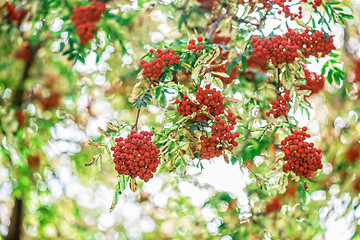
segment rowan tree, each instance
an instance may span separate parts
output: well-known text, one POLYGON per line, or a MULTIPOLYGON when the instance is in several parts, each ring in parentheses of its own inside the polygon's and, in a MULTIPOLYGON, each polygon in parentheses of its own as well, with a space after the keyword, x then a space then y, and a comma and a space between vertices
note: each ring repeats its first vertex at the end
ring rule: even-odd
POLYGON ((12 0, 0 4, 0 65, 0 142, 0 237, 6 239, 265 239, 320 239, 338 234, 340 239, 355 239, 359 238, 360 148, 360 39, 357 27, 359 23, 359 3, 355 1, 309 0, 196 0, 158 0, 119 1, 111 0, 45 0, 23 1, 12 0), (340 226, 345 230, 334 232, 333 224, 338 217, 347 223, 340 226), (218 169, 205 181, 214 165, 218 169), (235 180, 228 180, 236 171, 235 180))

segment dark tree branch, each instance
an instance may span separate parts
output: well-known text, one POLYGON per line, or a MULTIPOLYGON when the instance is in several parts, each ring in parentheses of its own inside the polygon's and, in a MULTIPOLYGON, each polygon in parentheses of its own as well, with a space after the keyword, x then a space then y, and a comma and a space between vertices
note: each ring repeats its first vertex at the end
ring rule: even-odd
POLYGON ((218 27, 218 26, 223 19, 225 18, 226 14, 227 13, 224 13, 222 14, 218 17, 209 31, 207 37, 209 39, 211 39, 215 32, 218 27))
POLYGON ((20 240, 21 238, 21 231, 23 215, 24 210, 23 201, 22 199, 15 198, 15 203, 10 221, 11 221, 8 234, 5 239, 6 240, 20 240))

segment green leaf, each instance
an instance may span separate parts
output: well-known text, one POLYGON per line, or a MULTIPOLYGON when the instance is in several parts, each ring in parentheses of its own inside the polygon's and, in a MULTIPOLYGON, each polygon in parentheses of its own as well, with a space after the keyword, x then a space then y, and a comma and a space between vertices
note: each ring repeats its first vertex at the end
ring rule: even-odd
POLYGON ((333 75, 333 78, 336 84, 340 85, 341 74, 339 72, 335 72, 333 75))
POLYGON ((191 125, 189 129, 192 133, 193 132, 198 129, 198 127, 194 125, 192 127, 191 125))
POLYGON ((142 105, 141 102, 138 102, 137 105, 137 109, 140 110, 142 105))
POLYGON ((166 107, 166 97, 164 92, 162 92, 160 99, 160 106, 162 107, 166 107))
POLYGON ((118 196, 120 196, 122 192, 123 191, 125 190, 127 183, 129 179, 129 176, 127 175, 120 175, 119 178, 119 180, 115 187, 115 191, 112 203, 110 208, 110 212, 112 212, 115 208, 118 202, 118 196))
POLYGON ((216 85, 222 89, 223 89, 224 85, 223 87, 223 82, 218 78, 214 77, 213 80, 213 81, 216 85))
POLYGON ((247 60, 246 56, 242 55, 241 56, 241 60, 242 66, 244 71, 246 71, 247 67, 247 60))
POLYGON ((59 47, 59 51, 62 52, 63 51, 65 47, 65 43, 63 42, 61 42, 59 47))
POLYGON ((354 16, 350 14, 346 14, 342 12, 338 14, 344 18, 349 19, 354 19, 354 16))
POLYGON ((329 84, 332 84, 333 80, 332 76, 333 74, 333 70, 331 69, 329 69, 329 71, 327 75, 327 80, 329 84))

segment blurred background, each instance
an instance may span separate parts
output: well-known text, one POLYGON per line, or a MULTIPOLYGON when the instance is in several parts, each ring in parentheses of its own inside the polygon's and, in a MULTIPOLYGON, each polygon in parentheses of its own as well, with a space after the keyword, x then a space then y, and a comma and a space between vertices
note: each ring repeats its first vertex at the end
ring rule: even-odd
MULTIPOLYGON (((316 146, 323 149, 323 169, 303 188, 283 175, 279 161, 275 161, 276 149, 274 142, 254 143, 255 137, 241 139, 241 146, 234 152, 244 161, 227 164, 222 157, 201 161, 203 168, 198 167, 197 159, 186 167, 186 175, 182 176, 176 171, 169 173, 169 166, 164 165, 148 183, 138 182, 138 190, 134 192, 127 187, 119 197, 115 210, 109 213, 118 179, 111 157, 104 157, 88 168, 83 166, 107 148, 89 146, 88 141, 98 142, 106 141, 97 128, 107 129, 108 122, 133 124, 137 110, 130 106, 136 93, 133 88, 139 81, 140 59, 151 48, 163 47, 178 39, 188 39, 201 35, 202 27, 207 26, 222 12, 222 5, 216 1, 209 7, 202 1, 151 1, 147 0, 121 1, 106 1, 107 8, 102 18, 97 24, 97 31, 93 40, 86 45, 81 45, 71 19, 73 8, 91 4, 87 1, 67 0, 1 1, 0 16, 0 198, 0 239, 252 239, 360 239, 360 200, 359 196, 360 188, 360 47, 359 24, 360 0, 344 1, 335 5, 355 18, 346 20, 346 25, 328 20, 336 49, 334 55, 318 60, 313 57, 307 65, 309 69, 320 74, 325 63, 344 72, 345 79, 334 78, 332 85, 326 81, 324 90, 307 98, 312 108, 307 111, 290 112, 299 122, 298 126, 307 126, 316 146), (259 187, 249 168, 266 184, 266 190, 259 187), (15 10, 4 6, 10 3, 15 6, 15 10), (13 10, 19 15, 8 15, 13 10)), ((214 37, 230 38, 229 49, 244 49, 245 43, 257 30, 226 17, 214 37)), ((139 124, 141 130, 161 129, 166 121, 166 110, 175 108, 172 104, 175 94, 166 94, 165 107, 155 100, 141 113, 139 124)), ((279 16, 265 21, 264 34, 282 34, 286 27, 299 28, 294 22, 284 23, 279 16)), ((249 96, 257 92, 258 85, 239 72, 236 83, 245 103, 249 96)), ((261 125, 261 113, 269 104, 270 95, 259 97, 259 102, 250 108, 255 111, 253 118, 243 120, 261 125)), ((250 19, 256 20, 260 16, 239 4, 234 14, 239 17, 246 12, 250 19)), ((304 23, 310 22, 311 5, 304 7, 304 23)), ((287 133, 276 133, 275 139, 282 139, 287 133)), ((125 137, 130 129, 124 129, 120 134, 125 137)), ((245 107, 238 110, 246 115, 245 107)), ((232 4, 238 1, 223 1, 232 4)), ((318 23, 319 14, 314 17, 318 23)), ((324 8, 318 10, 325 14, 324 8)))

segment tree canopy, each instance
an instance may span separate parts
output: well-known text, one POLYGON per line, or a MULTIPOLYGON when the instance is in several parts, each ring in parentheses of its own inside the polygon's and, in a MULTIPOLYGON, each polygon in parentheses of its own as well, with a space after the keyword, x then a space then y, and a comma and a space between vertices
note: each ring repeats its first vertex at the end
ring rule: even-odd
POLYGON ((360 119, 360 68, 359 1, 309 0, 119 0, 80 1, 76 0, 11 0, 0 3, 0 239, 293 239, 360 239, 360 119))

